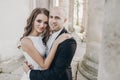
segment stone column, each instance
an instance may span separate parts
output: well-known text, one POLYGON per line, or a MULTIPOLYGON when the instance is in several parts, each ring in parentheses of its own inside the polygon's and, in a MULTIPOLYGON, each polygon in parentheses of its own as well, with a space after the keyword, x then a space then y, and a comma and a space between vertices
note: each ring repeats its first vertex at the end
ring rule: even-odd
POLYGON ((36 0, 36 7, 47 8, 48 10, 50 6, 49 5, 49 0, 36 0))
POLYGON ((68 18, 69 20, 68 27, 69 31, 72 31, 70 32, 74 31, 73 26, 74 14, 74 0, 69 0, 69 14, 68 18))
POLYGON ((30 0, 29 2, 29 6, 30 12, 31 14, 31 11, 37 7, 49 9, 50 7, 50 0, 30 0))
POLYGON ((105 0, 104 13, 104 25, 102 31, 103 29, 102 33, 103 33, 102 45, 102 49, 100 55, 99 71, 98 80, 120 80, 120 9, 119 11, 120 5, 120 0, 105 0))
POLYGON ((36 0, 30 0, 29 3, 29 12, 30 14, 35 7, 36 9, 36 0))
POLYGON ((83 60, 79 65, 79 71, 81 75, 81 80, 97 80, 98 70, 98 55, 100 51, 101 37, 101 32, 103 31, 101 31, 103 23, 103 8, 102 8, 104 4, 103 0, 92 0, 88 1, 88 20, 87 33, 86 52, 84 56, 83 60))
MULTIPOLYGON (((66 17, 68 20, 69 22, 69 0, 59 0, 59 6, 63 8, 65 11, 67 17, 66 17)), ((68 23, 68 22, 67 21, 67 23, 68 23)))
POLYGON ((85 32, 86 35, 86 31, 87 27, 86 29, 87 23, 88 19, 87 21, 88 17, 87 15, 88 11, 88 0, 83 0, 83 14, 82 21, 80 34, 81 33, 85 32))
POLYGON ((67 29, 72 32, 73 30, 73 22, 74 8, 74 0, 59 0, 59 6, 63 7, 63 9, 65 9, 67 16, 68 21, 67 21, 65 25, 66 29, 67 29))
POLYGON ((49 6, 50 8, 49 9, 53 8, 54 4, 54 0, 49 0, 49 6))

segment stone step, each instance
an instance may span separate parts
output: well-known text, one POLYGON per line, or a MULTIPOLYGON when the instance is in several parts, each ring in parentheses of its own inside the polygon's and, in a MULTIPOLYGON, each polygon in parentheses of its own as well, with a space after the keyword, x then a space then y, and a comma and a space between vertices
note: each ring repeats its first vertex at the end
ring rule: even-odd
POLYGON ((3 73, 10 73, 14 71, 19 67, 23 65, 22 64, 24 59, 24 57, 22 57, 16 60, 11 60, 13 59, 6 61, 5 61, 0 64, 0 70, 1 68, 0 72, 3 73))
POLYGON ((20 76, 15 74, 3 73, 1 73, 0 76, 0 80, 20 80, 20 76))

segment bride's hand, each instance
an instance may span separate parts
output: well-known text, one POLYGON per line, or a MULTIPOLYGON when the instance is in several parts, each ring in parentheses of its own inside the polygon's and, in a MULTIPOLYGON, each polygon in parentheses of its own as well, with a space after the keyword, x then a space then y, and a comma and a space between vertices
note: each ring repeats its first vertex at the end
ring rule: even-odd
POLYGON ((67 33, 64 33, 60 35, 55 41, 55 43, 59 44, 64 41, 72 37, 71 35, 67 33))

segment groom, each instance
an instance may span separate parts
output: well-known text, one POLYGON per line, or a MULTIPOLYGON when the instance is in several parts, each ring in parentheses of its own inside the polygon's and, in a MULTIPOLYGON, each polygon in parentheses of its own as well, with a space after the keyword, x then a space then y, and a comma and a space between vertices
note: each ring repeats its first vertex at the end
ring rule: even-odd
MULTIPOLYGON (((30 66, 24 63, 24 65, 27 65, 22 67, 25 69, 24 70, 28 75, 30 79, 31 80, 72 80, 72 74, 70 65, 73 57, 75 53, 76 48, 77 44, 76 46, 76 42, 73 38, 69 38, 71 39, 68 39, 63 42, 59 45, 55 55, 55 57, 49 69, 45 70, 30 70, 30 68, 28 66, 30 66)), ((65 11, 62 8, 58 7, 54 7, 54 8, 50 10, 49 23, 49 25, 53 33, 50 37, 47 43, 48 49, 48 53, 50 49, 52 45, 52 44, 57 37, 63 33, 67 33, 68 32, 64 29, 63 25, 66 21, 65 11)))

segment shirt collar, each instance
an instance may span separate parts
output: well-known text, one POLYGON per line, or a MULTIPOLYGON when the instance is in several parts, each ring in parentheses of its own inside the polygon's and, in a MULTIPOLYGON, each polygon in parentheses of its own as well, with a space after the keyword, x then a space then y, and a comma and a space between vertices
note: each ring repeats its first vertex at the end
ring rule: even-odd
POLYGON ((57 37, 63 29, 62 27, 59 31, 53 33, 52 36, 53 36, 57 37))

